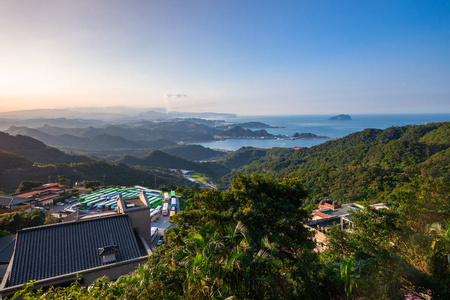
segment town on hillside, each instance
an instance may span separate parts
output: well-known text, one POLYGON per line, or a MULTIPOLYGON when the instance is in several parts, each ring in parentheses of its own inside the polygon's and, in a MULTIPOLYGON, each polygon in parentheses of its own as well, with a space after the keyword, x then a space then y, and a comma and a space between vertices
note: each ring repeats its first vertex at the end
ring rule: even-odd
POLYGON ((1 275, 3 279, 0 288, 1 297, 10 296, 22 289, 23 285, 33 279, 35 288, 45 288, 62 285, 75 281, 78 275, 82 276, 84 285, 88 285, 104 275, 113 280, 136 269, 140 264, 145 263, 156 248, 164 243, 164 233, 174 224, 172 219, 182 208, 181 197, 173 191, 160 191, 137 185, 133 187, 109 187, 92 190, 84 187, 82 182, 78 182, 76 187, 70 188, 59 183, 50 183, 34 187, 29 190, 11 195, 0 195, 0 214, 20 213, 24 214, 36 212, 47 215, 45 224, 29 227, 25 226, 14 234, 0 238, 1 275))

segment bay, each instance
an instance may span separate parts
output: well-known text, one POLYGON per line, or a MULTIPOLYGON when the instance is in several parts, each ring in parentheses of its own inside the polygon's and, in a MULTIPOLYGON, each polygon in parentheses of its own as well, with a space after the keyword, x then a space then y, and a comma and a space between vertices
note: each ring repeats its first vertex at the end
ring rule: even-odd
MULTIPOLYGON (((335 138, 340 138, 352 133, 361 131, 367 128, 385 129, 394 126, 416 125, 437 122, 450 121, 450 113, 444 113, 442 114, 405 114, 351 115, 352 120, 348 121, 337 121, 327 120, 334 115, 309 115, 287 116, 240 116, 225 120, 227 124, 241 123, 258 121, 273 126, 279 126, 284 128, 267 128, 266 131, 272 134, 294 135, 296 132, 301 133, 310 133, 327 136, 335 138)), ((298 139, 294 140, 284 139, 228 139, 208 142, 191 143, 214 149, 237 150, 243 147, 249 146, 257 148, 263 148, 284 147, 288 148, 297 147, 309 147, 329 141, 329 139, 298 139)))

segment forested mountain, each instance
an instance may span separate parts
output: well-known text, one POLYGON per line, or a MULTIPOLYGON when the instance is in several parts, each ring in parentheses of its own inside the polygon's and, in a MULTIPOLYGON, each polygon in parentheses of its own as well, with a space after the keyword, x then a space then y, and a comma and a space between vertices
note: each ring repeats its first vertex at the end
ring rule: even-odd
POLYGON ((226 155, 228 153, 221 151, 219 151, 204 147, 200 145, 177 145, 173 146, 169 146, 161 149, 161 151, 171 155, 180 157, 184 159, 193 161, 202 160, 207 160, 213 158, 221 157, 226 155))
POLYGON ((62 163, 85 162, 93 161, 85 156, 67 154, 57 149, 50 147, 39 141, 30 137, 20 135, 14 136, 9 135, 8 133, 0 132, 0 150, 6 151, 26 158, 32 161, 40 163, 62 163))
POLYGON ((102 278, 87 289, 76 284, 68 288, 33 291, 29 289, 18 294, 12 299, 54 298, 68 299, 75 295, 80 298, 93 299, 109 297, 111 299, 164 298, 168 295, 199 299, 233 298, 241 299, 386 299, 417 295, 439 299, 449 299, 450 267, 447 257, 449 253, 450 211, 449 169, 450 161, 450 122, 415 126, 394 127, 383 130, 369 129, 310 148, 288 149, 279 148, 267 149, 243 148, 220 160, 220 165, 214 163, 204 164, 196 163, 156 150, 141 159, 125 155, 117 165, 100 162, 49 165, 41 167, 30 167, 31 161, 4 153, 5 159, 11 159, 18 168, 5 170, 0 175, 0 186, 17 186, 23 180, 46 181, 48 176, 64 175, 70 179, 104 180, 107 185, 115 184, 132 185, 140 183, 151 187, 156 175, 158 184, 182 184, 184 179, 153 169, 174 168, 191 169, 217 178, 233 170, 225 179, 235 178, 226 191, 211 190, 207 191, 181 186, 176 190, 187 202, 187 208, 172 219, 178 224, 166 233, 165 238, 168 244, 158 248, 147 264, 113 282, 102 278), (318 207, 314 201, 323 197, 330 197, 341 202, 364 200, 390 203, 390 208, 375 209, 367 206, 359 212, 354 212, 352 218, 354 229, 343 232, 336 226, 327 231, 329 248, 320 253, 314 252, 315 242, 303 225, 309 220, 308 209, 318 207), (241 173, 262 173, 274 180, 258 175, 237 175, 241 173), (146 171, 140 171, 124 164, 143 166, 146 171))
POLYGON ((82 137, 89 137, 104 134, 122 137, 132 141, 165 139, 176 142, 181 141, 187 142, 192 141, 205 141, 212 140, 214 134, 218 131, 205 125, 189 122, 161 122, 159 123, 154 123, 138 126, 116 125, 112 125, 100 128, 91 127, 84 131, 79 135, 82 137))
POLYGON ((208 175, 214 178, 219 178, 230 172, 230 170, 223 166, 215 163, 198 163, 186 160, 180 157, 170 155, 159 150, 155 150, 150 153, 141 159, 127 155, 123 156, 118 162, 129 165, 136 166, 154 167, 158 168, 173 169, 184 169, 191 170, 208 175))
POLYGON ((95 161, 85 156, 67 154, 54 148, 46 146, 44 143, 30 137, 20 135, 12 136, 6 133, 0 132, 0 190, 11 192, 15 190, 22 181, 30 180, 34 181, 47 182, 52 180, 56 180, 59 176, 64 175, 73 182, 80 180, 97 180, 101 181, 105 180, 107 184, 116 185, 133 185, 138 183, 147 182, 148 185, 154 184, 156 178, 158 185, 187 183, 181 178, 175 176, 169 172, 164 170, 155 171, 151 170, 144 171, 122 164, 111 164, 99 161, 95 161), (33 166, 35 162, 40 166, 33 166))
POLYGON ((63 175, 73 183, 79 180, 84 180, 99 181, 107 185, 126 185, 130 186, 138 184, 150 186, 154 188, 155 178, 157 186, 171 184, 186 184, 187 182, 180 177, 177 177, 168 172, 151 170, 142 171, 124 164, 112 164, 99 161, 87 163, 58 164, 54 164, 38 167, 33 167, 23 170, 0 170, 0 190, 7 192, 12 192, 19 186, 21 182, 29 180, 33 181, 46 182, 58 180, 58 176, 63 175))
POLYGON ((330 137, 325 136, 321 136, 311 133, 300 133, 296 132, 292 137, 302 139, 330 139, 330 137))
MULTIPOLYGON (((222 131, 215 126, 223 122, 191 118, 186 120, 178 119, 157 122, 141 121, 119 124, 104 125, 100 127, 66 128, 45 125, 37 128, 11 126, 6 132, 12 135, 22 135, 32 137, 47 145, 57 147, 62 150, 98 156, 109 161, 116 159, 118 155, 130 155, 140 157, 152 150, 191 142, 210 141, 223 138, 265 138, 274 136, 264 130, 254 131, 237 126, 225 127, 222 131)), ((190 160, 205 160, 222 156, 224 154, 210 149, 200 148, 193 150, 195 146, 170 147, 163 151, 190 160)), ((261 124, 267 127, 268 125, 257 122, 243 123, 243 125, 255 126, 261 124)))
MULTIPOLYGON (((156 140, 152 141, 144 140, 132 141, 120 136, 115 136, 105 133, 87 137, 82 137, 70 134, 66 134, 54 135, 43 132, 41 130, 24 127, 17 127, 11 126, 6 132, 12 135, 16 135, 18 134, 28 136, 38 140, 46 144, 47 145, 64 148, 70 148, 84 150, 118 149, 133 149, 150 148, 157 149, 172 145, 176 145, 176 143, 166 140, 156 140)), ((52 132, 59 132, 54 126, 51 130, 46 130, 52 132)))
POLYGON ((238 124, 220 125, 214 127, 218 129, 225 130, 230 129, 238 126, 246 129, 253 128, 253 129, 272 128, 281 128, 276 126, 271 126, 267 124, 261 122, 253 121, 254 122, 236 123, 238 124))
POLYGON ((33 162, 23 157, 18 156, 8 152, 0 151, 0 173, 7 169, 17 169, 28 168, 33 166, 33 162))
POLYGON ((228 129, 222 132, 218 133, 219 136, 226 137, 238 138, 245 137, 272 137, 273 135, 268 133, 267 131, 263 129, 259 130, 253 131, 249 129, 245 129, 239 126, 237 126, 230 129, 228 129))
POLYGON ((266 155, 268 149, 262 149, 250 147, 243 147, 238 150, 231 153, 224 158, 219 160, 218 162, 231 169, 237 169, 246 165, 248 165, 254 161, 258 160, 266 155))
POLYGON ((450 122, 414 126, 392 127, 385 130, 369 129, 309 148, 259 150, 261 149, 242 149, 223 159, 221 163, 228 167, 235 168, 242 166, 232 174, 241 173, 246 174, 257 173, 264 174, 276 179, 281 179, 285 177, 296 177, 300 178, 309 192, 310 197, 317 200, 326 197, 330 197, 340 202, 348 202, 365 200, 376 201, 381 201, 395 188, 403 185, 413 178, 430 175, 443 177, 450 179, 449 170, 450 122))

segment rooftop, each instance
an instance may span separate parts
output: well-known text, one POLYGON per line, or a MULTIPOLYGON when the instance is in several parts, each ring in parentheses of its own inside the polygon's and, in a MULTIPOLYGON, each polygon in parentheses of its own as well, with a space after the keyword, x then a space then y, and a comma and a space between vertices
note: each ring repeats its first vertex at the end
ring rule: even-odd
POLYGON ((14 248, 16 236, 14 235, 10 235, 12 236, 1 237, 0 240, 0 264, 6 264, 10 261, 14 251, 14 248))
POLYGON ((47 184, 34 188, 30 191, 25 192, 16 194, 15 196, 18 197, 29 198, 38 196, 42 196, 39 198, 49 198, 49 196, 59 194, 57 193, 65 190, 64 186, 62 186, 58 184, 47 184))
POLYGON ((142 256, 141 255, 128 215, 117 215, 92 219, 41 226, 18 231, 14 256, 10 266, 11 270, 7 286, 13 286, 22 284, 31 280, 39 280, 88 269, 105 265, 99 255, 98 249, 114 245, 119 251, 116 256, 117 263, 142 256))
POLYGON ((314 210, 314 214, 320 217, 344 216, 348 215, 353 211, 359 211, 363 209, 364 208, 360 206, 353 203, 348 203, 350 204, 344 204, 340 206, 342 207, 335 209, 327 208, 323 208, 316 210, 314 210))
POLYGON ((0 206, 8 206, 19 205, 25 202, 31 200, 26 198, 16 196, 4 195, 0 195, 0 206))

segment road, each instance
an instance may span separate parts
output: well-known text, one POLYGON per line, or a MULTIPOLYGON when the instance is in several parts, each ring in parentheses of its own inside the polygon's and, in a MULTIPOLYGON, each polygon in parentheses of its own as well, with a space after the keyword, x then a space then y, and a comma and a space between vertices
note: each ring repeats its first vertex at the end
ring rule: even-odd
POLYGON ((194 178, 187 174, 183 175, 183 176, 185 179, 197 184, 201 187, 204 188, 212 189, 216 189, 216 186, 213 184, 205 183, 194 178))
POLYGON ((160 233, 163 232, 168 229, 174 225, 173 223, 169 222, 169 216, 163 216, 161 215, 156 221, 152 222, 152 227, 159 227, 157 228, 162 229, 164 230, 160 230, 160 233))
MULTIPOLYGON (((160 236, 164 234, 164 232, 170 228, 170 227, 175 226, 175 224, 170 222, 169 220, 169 216, 162 216, 162 213, 161 215, 156 221, 152 222, 152 227, 158 227, 158 232, 160 236)), ((177 212, 180 212, 180 202, 178 197, 177 206, 177 212)), ((156 243, 158 239, 156 239, 153 244, 152 246, 151 244, 152 251, 154 251, 156 243)))

